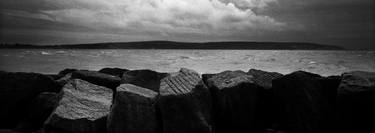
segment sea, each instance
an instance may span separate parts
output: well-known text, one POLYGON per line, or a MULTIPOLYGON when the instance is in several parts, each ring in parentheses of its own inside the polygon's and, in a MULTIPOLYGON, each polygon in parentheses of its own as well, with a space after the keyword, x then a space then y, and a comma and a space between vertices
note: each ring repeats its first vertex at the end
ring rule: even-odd
POLYGON ((48 74, 55 74, 64 69, 69 68, 93 70, 99 70, 103 68, 110 67, 124 68, 132 70, 141 69, 150 69, 161 72, 173 72, 177 71, 181 68, 187 68, 192 69, 202 74, 207 73, 216 73, 228 70, 241 70, 246 72, 250 69, 255 69, 286 74, 296 71, 301 70, 318 74, 325 76, 335 75, 339 75, 345 72, 354 71, 366 71, 375 72, 375 51, 347 51, 313 50, 148 50, 108 49, 12 49, 0 49, 0 70, 12 72, 32 72, 48 74))

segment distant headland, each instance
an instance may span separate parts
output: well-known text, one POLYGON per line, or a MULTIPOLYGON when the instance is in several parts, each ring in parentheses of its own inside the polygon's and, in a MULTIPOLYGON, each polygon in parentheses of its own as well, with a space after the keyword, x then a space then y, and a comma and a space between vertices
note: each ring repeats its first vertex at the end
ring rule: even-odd
POLYGON ((0 49, 191 49, 220 50, 344 50, 344 48, 337 46, 317 44, 313 43, 295 42, 247 42, 243 41, 221 42, 184 42, 162 41, 141 41, 139 42, 119 42, 101 43, 79 44, 72 44, 50 45, 46 45, 20 44, 0 44, 0 49))

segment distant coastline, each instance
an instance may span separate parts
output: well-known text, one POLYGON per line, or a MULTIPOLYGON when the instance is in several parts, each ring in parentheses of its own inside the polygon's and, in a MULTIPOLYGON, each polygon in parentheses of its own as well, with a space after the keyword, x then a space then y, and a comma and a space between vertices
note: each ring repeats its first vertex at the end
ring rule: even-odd
POLYGON ((101 43, 79 44, 73 44, 51 45, 46 45, 20 44, 0 44, 0 49, 191 49, 214 50, 345 50, 344 48, 337 46, 317 44, 313 43, 293 42, 246 42, 242 41, 224 42, 200 42, 202 43, 194 42, 184 42, 162 41, 143 41, 139 42, 121 42, 101 43))

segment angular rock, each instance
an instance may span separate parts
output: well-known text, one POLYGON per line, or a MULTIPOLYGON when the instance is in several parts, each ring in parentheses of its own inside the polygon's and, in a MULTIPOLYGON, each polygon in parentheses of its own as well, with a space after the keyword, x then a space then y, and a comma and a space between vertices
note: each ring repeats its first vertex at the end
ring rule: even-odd
POLYGON ((58 102, 58 97, 57 93, 45 92, 37 96, 33 101, 28 108, 29 108, 29 112, 26 114, 28 114, 18 125, 16 129, 16 131, 25 132, 33 132, 38 130, 42 128, 45 120, 48 118, 56 106, 58 102))
POLYGON ((126 72, 125 72, 122 78, 121 84, 131 84, 145 88, 152 90, 156 92, 159 92, 160 80, 169 75, 166 73, 161 73, 150 70, 134 70, 126 72))
POLYGON ((211 110, 211 99, 209 91, 202 81, 198 73, 191 70, 186 69, 182 69, 177 73, 173 73, 169 76, 165 77, 161 82, 160 89, 160 97, 158 103, 158 109, 160 110, 162 123, 162 129, 163 133, 212 133, 211 110))
POLYGON ((100 70, 99 71, 99 72, 111 75, 116 76, 121 78, 125 72, 130 71, 126 69, 116 68, 104 68, 100 70))
POLYGON ((334 105, 328 100, 335 96, 326 94, 331 91, 327 89, 337 90, 337 87, 331 88, 321 82, 325 79, 319 75, 301 71, 297 71, 277 79, 273 80, 273 88, 279 102, 280 108, 278 111, 280 112, 279 117, 279 123, 284 130, 291 133, 317 133, 328 132, 330 126, 332 126, 331 118, 333 115, 334 105))
POLYGON ((46 121, 45 126, 46 132, 58 132, 81 133, 101 133, 106 132, 106 120, 109 113, 112 100, 112 90, 104 87, 95 85, 85 81, 78 79, 73 79, 68 82, 63 88, 59 95, 61 99, 58 103, 57 107, 46 121))
POLYGON ((266 89, 268 89, 272 88, 272 80, 282 77, 283 75, 279 73, 275 72, 268 72, 260 70, 252 69, 251 69, 247 72, 250 76, 251 74, 253 77, 254 82, 259 85, 266 89))
POLYGON ((208 86, 210 90, 213 97, 214 109, 215 130, 217 133, 238 132, 256 132, 260 131, 256 117, 258 111, 259 95, 260 87, 256 85, 252 79, 253 77, 249 75, 242 71, 224 71, 208 79, 208 86))
POLYGON ((130 84, 122 84, 117 88, 116 92, 116 96, 113 104, 111 110, 108 120, 108 133, 155 133, 159 130, 158 128, 158 124, 156 116, 156 110, 155 106, 157 98, 157 93, 151 90, 130 84))
POLYGON ((338 128, 337 132, 349 133, 352 132, 375 132, 374 124, 375 116, 375 73, 369 72, 356 71, 354 72, 350 72, 342 74, 342 80, 339 87, 337 97, 337 116, 338 128))
POLYGON ((27 107, 35 97, 39 94, 43 92, 59 92, 59 85, 50 77, 41 74, 31 73, 18 73, 4 72, 0 72, 0 103, 1 107, 0 110, 0 128, 15 128, 19 121, 24 118, 28 111, 27 107))
POLYGON ((83 70, 79 70, 72 73, 71 77, 75 79, 81 79, 97 85, 102 86, 113 89, 113 90, 120 85, 120 83, 121 79, 119 77, 106 74, 94 71, 83 70))

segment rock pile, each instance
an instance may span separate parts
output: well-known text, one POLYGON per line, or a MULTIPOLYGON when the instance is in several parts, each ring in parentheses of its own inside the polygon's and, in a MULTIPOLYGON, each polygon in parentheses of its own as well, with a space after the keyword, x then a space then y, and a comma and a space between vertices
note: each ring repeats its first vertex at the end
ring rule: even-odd
POLYGON ((119 133, 222 133, 241 132, 264 133, 318 133, 341 132, 347 133, 358 132, 375 132, 374 124, 375 114, 375 73, 358 71, 345 73, 339 76, 323 77, 319 75, 302 71, 298 71, 285 75, 278 73, 251 69, 247 72, 239 71, 226 71, 214 74, 199 74, 192 70, 183 68, 179 71, 174 73, 162 73, 149 70, 130 70, 118 68, 105 68, 99 71, 66 69, 55 75, 46 75, 34 73, 16 73, 0 71, 0 133, 119 133))

